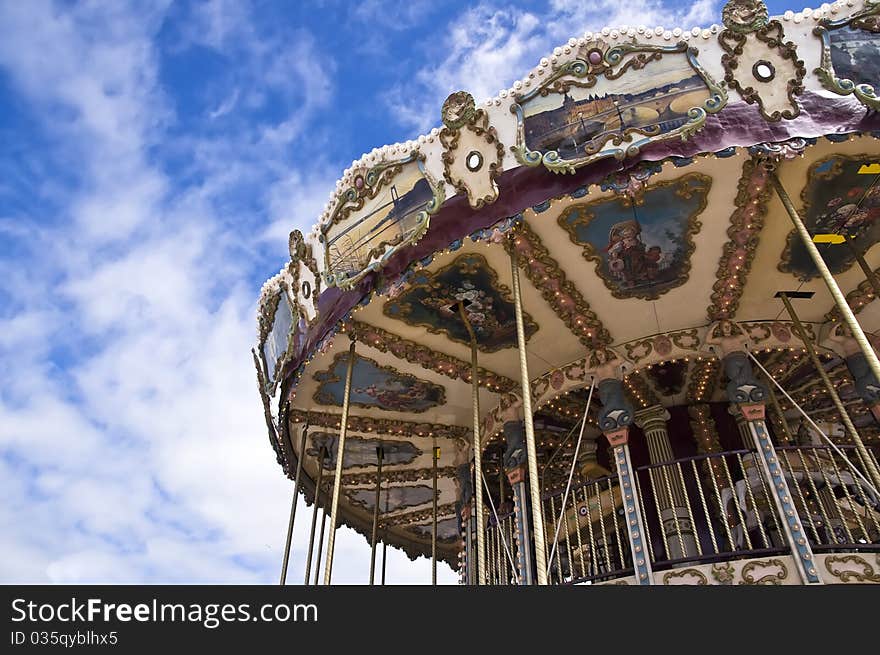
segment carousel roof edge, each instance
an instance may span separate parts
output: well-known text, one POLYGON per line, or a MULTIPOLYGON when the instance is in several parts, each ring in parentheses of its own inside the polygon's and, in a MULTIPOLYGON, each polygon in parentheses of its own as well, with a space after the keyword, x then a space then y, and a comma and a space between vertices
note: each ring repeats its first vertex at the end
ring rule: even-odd
MULTIPOLYGON (((618 27, 606 26, 595 32, 587 31, 579 37, 572 37, 554 49, 521 78, 513 82, 509 88, 499 90, 496 95, 481 102, 478 106, 488 109, 510 103, 513 99, 536 86, 548 73, 575 57, 578 48, 596 40, 601 40, 610 45, 635 42, 647 45, 669 45, 681 41, 695 47, 708 42, 726 28, 723 24, 714 23, 708 27, 693 26, 689 29, 678 27, 670 28, 662 26, 651 27, 622 25, 618 27)), ((390 158, 404 157, 428 144, 436 142, 443 127, 436 127, 414 139, 377 147, 355 159, 343 172, 316 223, 306 238, 317 238, 319 227, 327 221, 348 187, 352 185, 358 172, 376 165, 390 158)), ((837 21, 879 4, 880 0, 838 0, 833 3, 824 3, 815 9, 807 7, 800 11, 787 10, 781 15, 769 16, 770 20, 794 24, 817 25, 824 20, 837 21)), ((754 4, 763 6, 763 2, 745 0, 744 4, 754 4)), ((729 0, 728 4, 734 5, 743 0, 729 0)))
MULTIPOLYGON (((364 205, 361 190, 379 185, 403 165, 417 165, 436 190, 426 213, 467 213, 471 227, 481 231, 546 199, 563 197, 622 168, 627 169, 643 161, 686 159, 764 143, 778 143, 800 137, 813 138, 879 130, 880 123, 862 110, 874 101, 856 93, 830 89, 816 67, 827 53, 818 29, 880 12, 880 0, 841 0, 821 7, 769 17, 765 5, 757 0, 732 0, 724 7, 724 24, 690 30, 623 26, 588 32, 557 47, 522 78, 478 106, 468 94, 459 91, 448 98, 441 111, 444 126, 412 140, 375 149, 354 161, 344 172, 314 228, 305 236, 295 229, 290 236, 290 260, 261 289, 258 313, 258 352, 264 368, 259 370, 261 395, 285 398, 308 359, 324 349, 357 304, 368 301, 383 273, 387 285, 415 262, 430 256, 432 245, 442 248, 475 232, 469 229, 450 238, 436 239, 439 229, 428 231, 427 215, 423 229, 401 246, 378 256, 358 279, 334 278, 326 257, 326 230, 339 220, 340 210, 364 205), (591 73, 573 66, 600 43, 604 66, 638 50, 676 54, 687 58, 713 95, 702 109, 701 123, 679 133, 682 138, 625 150, 621 156, 569 165, 554 165, 551 158, 532 160, 522 137, 521 104, 565 73, 579 77, 591 73), (796 75, 787 81, 794 115, 766 116, 764 105, 727 80, 721 36, 755 32, 757 23, 766 28, 774 24, 801 48, 790 59, 796 75), (488 181, 478 193, 450 174, 449 148, 464 130, 468 126, 498 152, 488 181), (276 325, 276 311, 281 295, 288 299, 293 315, 276 350, 268 357, 264 348, 276 325), (522 189, 537 179, 545 196, 498 200, 507 187, 522 189), (753 24, 746 26, 728 15, 729 8, 744 7, 753 24), (792 82, 802 85, 796 100, 791 93, 792 82)), ((628 63, 614 73, 622 76, 628 63)))

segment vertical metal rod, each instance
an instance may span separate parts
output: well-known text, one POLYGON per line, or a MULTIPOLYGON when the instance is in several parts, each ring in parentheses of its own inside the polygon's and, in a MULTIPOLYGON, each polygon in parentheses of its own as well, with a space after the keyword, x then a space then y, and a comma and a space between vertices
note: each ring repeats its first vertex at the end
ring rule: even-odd
MULTIPOLYGON (((387 526, 384 526, 385 537, 383 540, 382 559, 381 582, 382 587, 386 584, 386 574, 387 552, 388 535, 387 530, 387 526)), ((387 515, 389 508, 390 484, 386 484, 386 493, 385 500, 386 500, 384 513, 387 515)))
POLYGON ((433 491, 432 496, 432 544, 431 548, 432 556, 432 586, 437 584, 437 529, 438 518, 437 514, 438 510, 437 494, 438 482, 438 469, 439 450, 436 444, 436 438, 433 438, 432 451, 432 487, 433 491))
MULTIPOLYGON (((459 301, 458 306, 460 316, 470 336, 471 359, 472 418, 473 422, 473 444, 475 479, 478 483, 482 473, 482 449, 480 423, 479 383, 476 335, 466 313, 463 301, 459 301)), ((482 488, 481 484, 475 484, 476 520, 477 570, 477 584, 482 585, 486 583, 485 577, 486 557, 482 488)))
POLYGON ((378 521, 380 501, 382 468, 384 451, 381 445, 376 447, 377 463, 377 473, 375 491, 375 498, 372 527, 371 542, 371 556, 369 584, 374 586, 376 555, 376 550, 378 531, 378 521))
POLYGON ((315 574, 314 585, 317 586, 320 581, 320 569, 324 539, 325 528, 328 515, 326 504, 323 508, 321 524, 315 566, 315 574))
MULTIPOLYGON (((297 506, 299 483, 302 471, 305 447, 308 430, 308 424, 305 424, 302 429, 301 437, 294 483, 294 487, 284 554, 280 579, 280 586, 284 586, 286 582, 290 551, 297 506)), ((285 411, 283 420, 287 420, 285 411)))
POLYGON ((314 547, 314 540, 316 527, 323 473, 325 455, 326 451, 325 447, 322 445, 319 450, 318 471, 315 488, 315 493, 309 543, 309 549, 305 568, 304 585, 309 585, 312 558, 314 547))
POLYGON ((324 585, 330 586, 331 580, 337 522, 338 506, 343 467, 344 451, 347 428, 352 377, 355 358, 355 342, 352 338, 349 348, 348 362, 345 381, 343 405, 340 428, 340 435, 337 447, 335 473, 331 504, 330 521, 331 525, 328 537, 327 554, 324 575, 324 585))
POLYGON ((515 240, 510 249, 511 271, 520 366, 520 374, 522 390, 522 405, 527 451, 527 458, 533 522, 534 546, 537 574, 537 584, 544 585, 548 584, 547 573, 546 548, 543 529, 544 524, 540 493, 540 482, 538 474, 537 457, 531 400, 531 387, 527 363, 526 342, 516 245, 515 240))
MULTIPOLYGON (((816 352, 811 340, 785 292, 779 294, 789 315, 793 321, 797 334, 806 347, 807 352, 823 383, 843 423, 854 442, 859 453, 863 453, 867 461, 867 451, 861 438, 842 402, 833 383, 830 379, 816 352)), ((880 489, 880 471, 871 465, 867 471, 876 486, 880 489)))
POLYGON ((853 312, 818 250, 801 218, 774 171, 770 171, 769 176, 782 203, 786 210, 814 264, 820 273, 834 300, 844 320, 865 356, 871 370, 877 379, 880 380, 880 361, 865 335, 853 312))

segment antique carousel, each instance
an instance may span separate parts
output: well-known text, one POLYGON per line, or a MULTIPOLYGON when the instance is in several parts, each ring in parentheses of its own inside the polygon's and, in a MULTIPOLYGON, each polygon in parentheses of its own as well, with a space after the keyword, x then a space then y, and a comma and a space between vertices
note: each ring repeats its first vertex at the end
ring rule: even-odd
POLYGON ((376 149, 351 164, 310 234, 290 233, 290 262, 262 288, 254 356, 271 444, 284 473, 296 482, 287 551, 300 492, 311 506, 310 527, 303 581, 331 583, 336 530, 342 523, 361 533, 372 547, 370 582, 379 582, 376 546, 389 544, 417 557, 447 562, 466 584, 824 584, 880 582, 880 363, 874 334, 880 327, 880 101, 872 86, 880 81, 880 0, 846 0, 772 18, 758 0, 733 0, 724 7, 721 24, 705 28, 613 27, 568 40, 508 89, 478 105, 466 91, 450 94, 439 113, 443 126, 417 140, 376 149))

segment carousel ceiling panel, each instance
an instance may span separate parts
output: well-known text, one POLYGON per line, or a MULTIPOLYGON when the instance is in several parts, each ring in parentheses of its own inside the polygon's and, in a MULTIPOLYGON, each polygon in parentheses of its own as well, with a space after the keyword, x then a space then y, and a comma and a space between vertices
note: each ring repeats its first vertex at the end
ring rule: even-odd
POLYGON ((599 187, 591 187, 587 196, 553 201, 550 211, 525 213, 530 225, 556 257, 568 278, 572 279, 609 333, 613 343, 621 343, 656 333, 702 325, 706 322, 705 308, 709 302, 736 192, 735 184, 715 184, 715 180, 739 179, 745 155, 740 153, 730 157, 700 158, 700 166, 679 168, 671 163, 642 167, 631 175, 615 176, 599 187))
MULTIPOLYGON (((513 354, 517 348, 509 255, 502 245, 493 243, 476 243, 466 240, 460 249, 438 255, 429 265, 416 271, 393 299, 376 298, 357 313, 357 319, 438 353, 447 354, 461 362, 470 363, 469 336, 457 306, 461 301, 477 338, 479 366, 498 375, 489 388, 496 391, 518 389, 519 361, 513 354)), ((538 290, 520 273, 530 371, 537 375, 581 353, 584 348, 544 298, 547 289, 538 290)), ((423 357, 420 364, 429 365, 423 357)), ((490 403, 498 403, 495 396, 490 403)), ((441 370, 450 370, 446 364, 441 370)))
MULTIPOLYGON (((857 243, 859 250, 867 249, 865 259, 872 270, 880 266, 880 250, 877 246, 880 229, 873 225, 874 193, 868 189, 878 176, 853 173, 856 165, 873 157, 880 158, 880 141, 866 135, 840 144, 821 139, 815 146, 805 148, 804 156, 782 161, 777 170, 778 177, 813 234, 836 232, 850 221, 852 227, 859 229, 857 243), (856 203, 851 202, 851 192, 855 197, 856 203)), ((735 317, 739 320, 770 320, 785 313, 781 300, 774 297, 777 291, 799 290, 816 294, 808 301, 793 301, 794 307, 803 321, 822 322, 833 306, 833 299, 799 242, 792 239, 793 224, 774 191, 768 197, 767 213, 752 264, 735 317)), ((830 265, 836 268, 835 279, 844 293, 854 292, 864 280, 864 273, 853 261, 846 245, 842 244, 817 244, 819 251, 830 265)), ((870 323, 865 326, 872 330, 878 326, 870 323)))

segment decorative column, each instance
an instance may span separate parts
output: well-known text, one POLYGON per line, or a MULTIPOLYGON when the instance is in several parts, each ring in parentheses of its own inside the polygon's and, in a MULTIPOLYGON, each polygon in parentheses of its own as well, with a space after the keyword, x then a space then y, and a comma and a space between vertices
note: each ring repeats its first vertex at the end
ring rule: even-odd
POLYGON ((747 422, 737 404, 730 404, 727 409, 728 413, 733 417, 744 448, 750 450, 754 447, 754 442, 747 422))
MULTIPOLYGON (((683 559, 697 555, 695 531, 686 504, 686 491, 673 465, 669 464, 648 469, 657 498, 668 559, 683 559)), ((636 412, 634 416, 635 423, 643 430, 648 446, 651 465, 671 463, 674 458, 667 430, 668 411, 659 404, 636 412)))
POLYGON ((783 530, 801 580, 805 584, 822 584, 817 572, 814 555, 807 539, 806 532, 798 515, 777 454, 771 442, 765 421, 765 401, 768 395, 766 387, 755 378, 748 355, 740 350, 727 353, 723 361, 725 371, 730 381, 727 386, 728 399, 737 405, 746 421, 756 449, 756 456, 764 475, 769 482, 770 493, 780 518, 783 530))
POLYGON ((632 422, 634 410, 631 404, 626 398, 622 382, 615 378, 607 378, 598 383, 596 389, 602 405, 598 418, 599 426, 612 448, 612 456, 616 465, 625 513, 625 519, 630 546, 635 578, 638 585, 653 585, 653 576, 646 538, 645 528, 636 485, 636 474, 632 467, 628 445, 629 426, 632 422))
POLYGON ((528 474, 524 426, 522 421, 507 421, 503 426, 506 443, 506 447, 503 457, 504 470, 512 490, 514 509, 515 536, 517 541, 517 567, 521 585, 534 585, 536 580, 532 540, 531 535, 532 531, 529 490, 527 486, 528 474))

